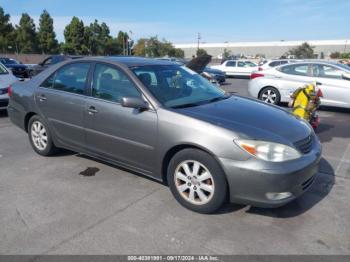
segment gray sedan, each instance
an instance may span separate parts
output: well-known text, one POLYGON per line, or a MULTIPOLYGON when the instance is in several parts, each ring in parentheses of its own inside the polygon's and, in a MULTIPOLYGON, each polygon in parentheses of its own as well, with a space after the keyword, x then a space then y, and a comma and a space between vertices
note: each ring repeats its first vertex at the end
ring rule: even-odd
POLYGON ((312 128, 304 121, 277 107, 240 97, 227 94, 187 68, 171 62, 141 58, 121 57, 111 58, 88 58, 65 62, 51 67, 28 82, 14 84, 11 88, 8 111, 11 121, 27 132, 33 149, 39 154, 45 156, 54 154, 58 148, 64 148, 83 153, 118 166, 124 167, 168 184, 175 198, 184 206, 197 212, 210 213, 221 207, 228 199, 232 202, 264 207, 275 207, 283 205, 298 197, 310 187, 315 179, 321 154, 321 145, 312 128))

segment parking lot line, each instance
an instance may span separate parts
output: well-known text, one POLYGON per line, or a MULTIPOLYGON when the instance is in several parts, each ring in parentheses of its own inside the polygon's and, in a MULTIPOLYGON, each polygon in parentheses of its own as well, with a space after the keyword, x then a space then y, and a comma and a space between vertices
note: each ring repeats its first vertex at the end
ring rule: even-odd
POLYGON ((350 178, 350 160, 349 162, 350 156, 350 144, 348 144, 347 148, 344 153, 337 167, 335 172, 336 176, 340 176, 346 178, 350 178))

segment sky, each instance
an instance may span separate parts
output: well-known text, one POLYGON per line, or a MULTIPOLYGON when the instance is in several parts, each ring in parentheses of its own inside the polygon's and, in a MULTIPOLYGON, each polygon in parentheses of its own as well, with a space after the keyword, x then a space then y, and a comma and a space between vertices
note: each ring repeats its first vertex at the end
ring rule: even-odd
POLYGON ((54 25, 57 37, 60 41, 64 40, 63 32, 65 27, 74 15, 78 17, 87 25, 96 19, 100 22, 105 22, 109 25, 112 35, 116 35, 119 30, 132 32, 131 37, 135 39, 157 35, 161 39, 165 39, 174 43, 195 43, 199 32, 201 36, 201 42, 211 43, 215 42, 301 40, 319 40, 350 39, 350 0, 122 0, 37 0, 0 0, 0 6, 4 8, 5 12, 10 14, 12 23, 17 24, 22 13, 26 12, 32 17, 37 25, 41 13, 45 8, 50 13, 54 20, 54 25))

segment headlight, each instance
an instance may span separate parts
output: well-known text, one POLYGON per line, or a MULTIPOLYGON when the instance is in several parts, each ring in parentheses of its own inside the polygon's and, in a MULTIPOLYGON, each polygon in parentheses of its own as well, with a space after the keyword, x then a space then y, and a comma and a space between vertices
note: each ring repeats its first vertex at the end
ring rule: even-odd
POLYGON ((241 147, 245 151, 254 156, 258 158, 266 161, 277 162, 281 162, 296 159, 302 156, 296 149, 289 146, 281 144, 271 142, 254 140, 235 140, 235 143, 241 147))

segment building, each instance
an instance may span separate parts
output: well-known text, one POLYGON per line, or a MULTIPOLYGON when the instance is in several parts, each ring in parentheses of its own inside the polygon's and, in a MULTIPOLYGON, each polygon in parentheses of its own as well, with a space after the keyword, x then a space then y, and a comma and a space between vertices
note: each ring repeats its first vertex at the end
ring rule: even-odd
MULTIPOLYGON (((220 58, 226 48, 233 55, 244 55, 248 57, 254 57, 258 54, 264 55, 267 58, 278 58, 287 53, 291 49, 300 45, 305 41, 314 47, 315 54, 319 57, 321 57, 323 52, 324 57, 329 57, 330 54, 334 52, 350 52, 350 39, 346 40, 319 40, 287 41, 259 42, 236 42, 214 43, 200 43, 199 47, 206 50, 211 55, 215 58, 220 58)), ((185 57, 189 58, 196 54, 198 46, 197 42, 192 44, 175 44, 175 48, 182 48, 185 52, 185 57)))

